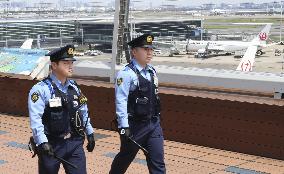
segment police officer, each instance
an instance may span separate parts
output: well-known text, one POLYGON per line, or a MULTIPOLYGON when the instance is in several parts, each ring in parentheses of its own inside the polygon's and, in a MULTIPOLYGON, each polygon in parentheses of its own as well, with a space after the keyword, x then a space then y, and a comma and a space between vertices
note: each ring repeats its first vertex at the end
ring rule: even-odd
POLYGON ((67 79, 72 76, 73 68, 73 62, 76 60, 73 55, 74 53, 74 45, 67 45, 52 51, 46 56, 50 56, 52 73, 45 79, 34 85, 30 91, 28 99, 28 105, 31 129, 32 129, 33 137, 36 144, 39 158, 39 174, 54 174, 58 173, 60 166, 60 161, 57 160, 54 155, 58 156, 77 166, 77 169, 69 165, 63 164, 66 173, 71 174, 86 174, 86 159, 83 147, 85 133, 87 137, 88 142, 87 147, 87 151, 92 152, 95 146, 94 134, 93 127, 91 126, 88 114, 87 101, 86 97, 83 95, 75 81, 67 79))
POLYGON ((144 147, 149 152, 146 157, 149 173, 154 174, 162 174, 166 173, 164 159, 163 136, 162 129, 160 125, 160 100, 158 96, 158 81, 155 69, 149 64, 153 55, 153 49, 152 42, 154 39, 153 35, 145 34, 127 43, 131 47, 132 61, 127 65, 118 73, 115 86, 116 110, 119 134, 121 142, 120 151, 116 156, 111 167, 110 174, 120 174, 125 173, 128 167, 135 157, 139 149, 137 145, 130 141, 129 137, 144 147))

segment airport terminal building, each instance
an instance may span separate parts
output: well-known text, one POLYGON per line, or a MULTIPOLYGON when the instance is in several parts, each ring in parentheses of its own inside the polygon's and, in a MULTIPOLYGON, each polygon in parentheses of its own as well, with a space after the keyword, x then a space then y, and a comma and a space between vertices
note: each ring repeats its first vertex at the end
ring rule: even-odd
MULTIPOLYGON (((25 39, 30 38, 34 39, 38 41, 34 46, 44 48, 68 43, 87 44, 92 44, 101 45, 104 51, 108 52, 111 50, 113 30, 113 18, 106 19, 96 18, 80 18, 75 20, 70 18, 71 19, 44 19, 22 20, 0 20, 0 47, 18 47, 25 39)), ((194 39, 201 39, 202 24, 202 20, 198 19, 182 20, 177 20, 171 19, 173 20, 132 20, 130 25, 131 35, 133 38, 142 33, 152 33, 160 40, 186 40, 187 38, 194 39)))

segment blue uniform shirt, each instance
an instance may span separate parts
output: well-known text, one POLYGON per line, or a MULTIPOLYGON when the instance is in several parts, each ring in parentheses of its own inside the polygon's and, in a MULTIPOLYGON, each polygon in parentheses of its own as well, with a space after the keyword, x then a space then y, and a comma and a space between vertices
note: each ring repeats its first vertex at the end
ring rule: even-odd
MULTIPOLYGON (((51 94, 51 90, 47 84, 42 81, 33 86, 33 87, 30 91, 28 99, 28 105, 30 121, 30 124, 35 142, 38 145, 44 142, 48 142, 48 140, 45 134, 44 133, 44 126, 42 122, 42 118, 44 111, 45 107, 48 103, 50 98, 52 98, 51 94), (32 94, 35 94, 33 93, 38 93, 38 97, 36 101, 32 101, 32 94)), ((77 88, 78 87, 69 81, 68 79, 64 85, 58 80, 54 74, 51 74, 50 77, 55 84, 58 88, 61 91, 66 94, 68 89, 68 86, 72 86, 77 91, 78 95, 80 94, 80 90, 77 88)), ((83 116, 83 120, 84 124, 83 123, 84 126, 86 122, 88 117, 88 109, 87 104, 84 104, 79 110, 80 114, 83 116)), ((94 131, 92 126, 90 123, 90 119, 88 119, 88 122, 86 128, 86 134, 89 135, 93 133, 94 131)))
MULTIPOLYGON (((118 128, 127 127, 129 127, 128 121, 128 117, 127 106, 129 92, 135 90, 138 84, 138 79, 137 74, 129 67, 127 66, 118 72, 116 79, 115 90, 115 94, 116 112, 118 124, 118 128)), ((144 69, 141 65, 140 66, 134 58, 132 62, 135 68, 139 71, 142 76, 150 81, 151 81, 151 76, 149 71, 150 69, 153 73, 157 84, 157 77, 156 73, 154 69, 151 65, 147 65, 144 69)))

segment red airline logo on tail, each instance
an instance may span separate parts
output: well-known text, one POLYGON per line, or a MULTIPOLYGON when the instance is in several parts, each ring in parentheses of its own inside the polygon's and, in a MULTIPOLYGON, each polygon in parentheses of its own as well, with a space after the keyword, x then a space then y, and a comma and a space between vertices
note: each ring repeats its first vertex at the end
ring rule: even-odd
POLYGON ((244 61, 241 66, 242 71, 246 72, 251 71, 252 71, 252 65, 250 61, 251 60, 246 60, 248 61, 244 61))
POLYGON ((263 40, 267 40, 267 36, 268 38, 267 33, 259 33, 259 36, 260 40, 265 41, 263 40))

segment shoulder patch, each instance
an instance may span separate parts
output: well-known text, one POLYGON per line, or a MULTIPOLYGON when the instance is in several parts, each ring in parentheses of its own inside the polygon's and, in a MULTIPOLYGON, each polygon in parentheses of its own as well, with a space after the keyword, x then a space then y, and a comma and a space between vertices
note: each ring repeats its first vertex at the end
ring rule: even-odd
POLYGON ((39 98, 39 96, 38 92, 34 92, 31 96, 31 99, 34 104, 39 98))
POLYGON ((117 81, 117 85, 120 86, 123 82, 123 78, 118 78, 117 81))

